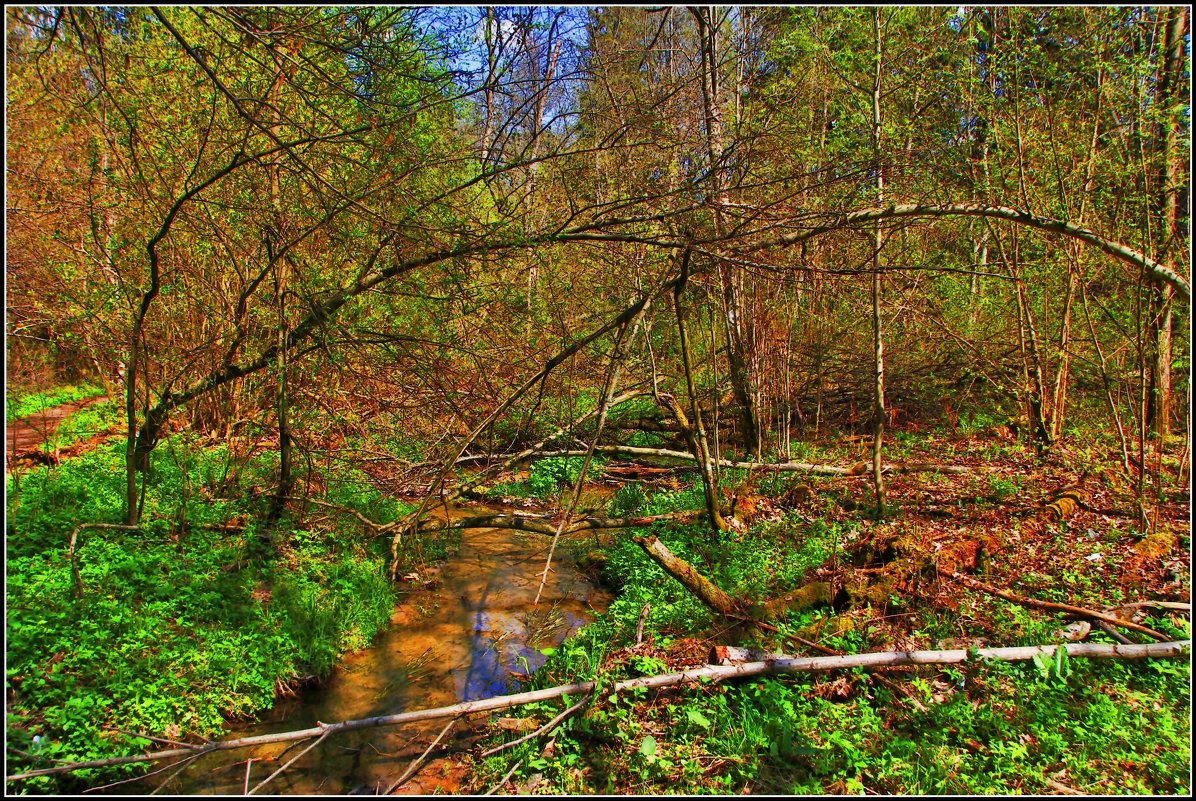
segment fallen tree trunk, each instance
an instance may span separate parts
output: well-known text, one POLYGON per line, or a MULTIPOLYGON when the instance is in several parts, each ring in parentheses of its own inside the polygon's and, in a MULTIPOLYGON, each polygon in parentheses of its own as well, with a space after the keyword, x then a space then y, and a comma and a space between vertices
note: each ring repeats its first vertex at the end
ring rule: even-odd
POLYGON ((653 478, 671 474, 673 470, 667 467, 641 465, 632 463, 624 465, 615 465, 607 464, 604 469, 604 473, 608 477, 631 480, 649 480, 653 478))
POLYGON ((704 576, 690 564, 676 556, 655 536, 635 536, 634 540, 663 570, 679 582, 711 610, 726 617, 759 620, 773 618, 820 603, 830 604, 832 597, 831 585, 824 582, 811 582, 781 597, 759 604, 748 603, 735 599, 704 576))
MULTIPOLYGON (((455 529, 478 528, 505 528, 540 533, 552 536, 556 534, 557 528, 550 518, 542 516, 511 514, 493 514, 464 517, 441 524, 430 526, 420 524, 420 530, 426 532, 455 529)), ((668 520, 679 522, 689 522, 700 518, 702 513, 698 511, 686 511, 647 516, 620 518, 587 517, 576 520, 565 526, 562 533, 574 533, 582 531, 639 527, 648 526, 657 521, 668 520)))
MULTIPOLYGON (((6 781, 18 781, 37 776, 65 773, 81 769, 191 756, 209 752, 323 737, 330 734, 495 711, 567 695, 580 695, 593 692, 598 683, 591 681, 461 703, 450 706, 319 725, 307 729, 214 742, 192 748, 182 748, 137 755, 63 765, 10 775, 6 781)), ((967 661, 970 651, 963 649, 943 650, 881 652, 836 656, 771 659, 729 666, 709 666, 675 673, 625 680, 610 686, 610 694, 638 688, 652 689, 686 684, 702 680, 720 681, 751 676, 801 672, 821 672, 860 667, 955 664, 967 661)), ((1060 647, 1067 651, 1069 658, 1119 659, 1173 658, 1187 655, 1191 648, 1191 640, 1135 645, 1103 645, 1083 643, 976 649, 979 658, 1006 661, 1027 661, 1038 655, 1052 657, 1060 647)))
POLYGON ((710 609, 725 616, 738 616, 745 611, 742 605, 711 581, 700 574, 692 565, 672 554, 666 546, 656 537, 635 536, 634 540, 665 572, 676 579, 710 609))
MULTIPOLYGON (((790 462, 771 463, 767 462, 750 462, 721 459, 716 462, 721 467, 744 469, 765 472, 802 472, 833 476, 867 476, 868 464, 858 463, 849 467, 790 462)), ((653 457, 675 459, 692 462, 696 461, 691 453, 671 449, 616 445, 597 446, 594 452, 642 458, 653 457)), ((886 464, 881 470, 887 474, 914 473, 930 473, 967 474, 975 471, 973 467, 954 465, 944 465, 920 462, 886 464)), ((583 450, 561 450, 540 453, 541 457, 578 456, 585 455, 583 450)))

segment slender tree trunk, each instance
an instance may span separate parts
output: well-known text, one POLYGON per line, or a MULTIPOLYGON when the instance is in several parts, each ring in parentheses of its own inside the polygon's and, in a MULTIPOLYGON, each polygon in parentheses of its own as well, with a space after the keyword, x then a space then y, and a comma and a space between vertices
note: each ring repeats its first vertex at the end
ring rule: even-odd
MULTIPOLYGON (((1083 292, 1082 250, 1078 241, 1067 244, 1068 266, 1068 280, 1059 344, 1060 357, 1053 404, 1053 436, 1056 442, 1062 438, 1071 361, 1070 354, 1070 327, 1075 294, 1078 285, 1083 292)), ((1077 221, 1078 225, 1084 225, 1092 184, 1094 164, 1099 142, 1100 123, 1104 70, 1099 70, 1097 78, 1097 92, 1092 134, 1089 141, 1089 157, 1086 163, 1077 221)), ((1104 358, 1101 354, 1102 370, 1104 374, 1104 358)), ((1090 318, 1088 327, 1092 330, 1090 318)), ((1116 421, 1120 429, 1120 419, 1116 421)))
MULTIPOLYGON (((1164 225, 1157 247, 1159 260, 1174 268, 1173 252, 1185 245, 1187 238, 1181 226, 1179 196, 1185 166, 1179 158, 1177 123, 1173 121, 1177 90, 1183 76, 1184 36, 1189 27, 1190 9, 1177 5, 1167 9, 1158 85, 1159 102, 1166 116, 1160 124, 1161 130, 1156 138, 1161 150, 1156 205, 1164 225)), ((1151 368, 1151 390, 1148 400, 1146 425, 1153 430, 1161 450, 1170 431, 1172 387, 1171 365, 1172 355, 1172 291, 1170 287, 1156 287, 1152 291, 1150 320, 1153 357, 1151 368)))
MULTIPOLYGON (((881 315, 882 278, 880 256, 883 245, 883 232, 878 224, 875 230, 872 278, 872 315, 874 358, 874 391, 872 461, 872 477, 878 516, 883 516, 884 504, 884 482, 882 473, 883 443, 885 420, 884 344, 881 315)), ((881 9, 876 6, 874 14, 875 54, 875 77, 872 96, 873 124, 873 146, 878 206, 884 204, 884 173, 882 157, 882 120, 881 105, 883 56, 880 19, 881 9)))
POLYGON ((136 315, 131 333, 125 374, 126 384, 125 408, 126 422, 126 525, 135 526, 139 523, 138 505, 137 474, 139 470, 138 437, 138 428, 136 410, 136 381, 139 354, 138 341, 141 335, 141 315, 136 315))
POLYGON ((679 404, 675 400, 661 396, 665 404, 673 414, 699 465, 705 493, 707 510, 710 523, 715 534, 727 528, 719 509, 718 485, 715 479, 708 441, 701 415, 692 369, 692 364, 681 299, 687 283, 690 255, 688 248, 681 258, 681 273, 673 293, 680 348, 693 422, 689 423, 679 404))
MULTIPOLYGON (((1068 257, 1068 274, 1058 346, 1059 359, 1051 408, 1051 440, 1057 443, 1062 437, 1070 367, 1070 333, 1072 313, 1078 280, 1077 269, 1075 264, 1078 254, 1074 254, 1075 258, 1068 257)), ((1073 251, 1078 250, 1078 246, 1069 245, 1069 250, 1073 251)))
MULTIPOLYGON (((720 239, 726 235, 724 208, 727 202, 724 158, 725 154, 722 111, 720 100, 718 64, 718 33, 714 7, 690 9, 698 23, 702 66, 702 91, 711 192, 716 232, 720 239)), ((725 307, 728 364, 733 393, 740 410, 743 442, 749 454, 758 459, 760 450, 760 433, 756 413, 752 378, 746 352, 750 323, 745 317, 745 312, 741 271, 730 263, 720 262, 719 269, 725 307)))
MULTIPOLYGON (((275 304, 278 317, 276 338, 278 357, 276 363, 276 412, 278 429, 279 473, 278 487, 269 516, 272 523, 281 517, 294 483, 292 460, 292 440, 289 411, 288 380, 288 352, 287 343, 289 335, 286 317, 286 300, 289 289, 289 264, 285 254, 281 253, 285 239, 284 229, 285 223, 281 200, 281 174, 279 161, 276 157, 269 166, 269 175, 273 223, 272 230, 267 232, 267 252, 274 270, 275 286, 275 304)), ((283 66, 276 54, 272 52, 277 75, 271 94, 274 100, 274 108, 269 112, 273 120, 272 130, 276 139, 280 138, 281 127, 278 121, 278 108, 284 75, 283 66)))
POLYGON ((1086 286, 1082 281, 1080 285, 1081 299, 1087 324, 1094 347, 1098 356, 1101 376, 1110 413, 1117 430, 1122 456, 1122 466, 1127 477, 1131 475, 1128 444, 1127 439, 1114 396, 1107 366, 1107 361, 1095 329, 1088 306, 1086 286))

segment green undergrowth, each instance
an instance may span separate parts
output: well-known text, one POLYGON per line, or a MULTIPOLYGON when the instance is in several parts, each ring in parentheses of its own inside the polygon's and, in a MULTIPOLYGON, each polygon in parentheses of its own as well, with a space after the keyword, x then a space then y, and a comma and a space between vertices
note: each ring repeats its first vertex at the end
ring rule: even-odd
POLYGON ((119 436, 118 431, 124 420, 124 412, 115 401, 105 400, 88 406, 68 416, 60 424, 39 447, 43 452, 54 453, 101 434, 109 434, 109 438, 119 436))
MULTIPOLYGON (((1058 792, 1051 782, 1098 794, 1184 794, 1190 787, 1190 666, 1182 660, 1104 661, 1075 659, 1054 663, 977 661, 956 666, 926 667, 893 676, 924 706, 923 710, 856 670, 823 675, 799 674, 606 697, 562 723, 548 748, 540 737, 477 763, 474 790, 489 788, 518 762, 511 779, 517 791, 539 774, 537 791, 552 794, 740 794, 1037 794, 1058 792)), ((731 642, 792 653, 788 637, 832 613, 830 609, 805 609, 777 622, 775 634, 745 627, 730 631, 649 559, 630 537, 648 531, 734 596, 762 601, 799 585, 838 548, 854 523, 804 523, 790 517, 715 538, 703 525, 665 525, 621 533, 605 545, 602 561, 605 578, 618 594, 606 611, 555 650, 532 681, 537 688, 596 678, 604 688, 627 677, 671 672, 669 651, 692 637, 704 643, 731 642), (636 629, 645 605, 644 646, 635 647, 636 629)), ((611 500, 611 512, 654 514, 702 507, 702 490, 697 486, 676 492, 619 491, 611 500)), ((1062 621, 1001 603, 993 633, 1005 645, 1041 643, 1062 621)), ((924 613, 919 636, 959 636, 960 616, 924 613)), ((572 697, 525 706, 511 713, 544 722, 581 699, 572 697)), ((875 650, 858 630, 821 638, 824 644, 843 651, 875 650)), ((1153 619, 1150 623, 1180 639, 1191 635, 1153 619)), ((518 734, 496 733, 495 739, 515 739, 518 734)))
MULTIPOLYGON (((575 484, 580 473, 584 458, 580 456, 559 456, 538 459, 532 463, 527 478, 521 481, 498 483, 489 488, 486 492, 487 497, 497 500, 508 497, 525 498, 534 498, 544 501, 554 498, 575 484)), ((596 457, 591 460, 587 473, 587 481, 599 478, 602 474, 604 461, 596 457)))
MULTIPOLYGON (((180 434, 159 444, 147 482, 142 525, 135 531, 90 528, 78 530, 75 556, 82 593, 77 598, 68 551, 69 538, 77 523, 123 524, 124 442, 108 443, 82 456, 7 478, 7 670, 9 774, 50 764, 52 760, 83 761, 137 753, 154 747, 151 741, 122 732, 141 733, 174 740, 219 736, 228 718, 242 718, 269 707, 278 691, 328 674, 339 655, 365 646, 389 621, 395 594, 384 570, 390 542, 370 536, 352 516, 294 512, 269 531, 263 523, 275 455, 233 459, 226 446, 207 447, 180 434)), ((409 509, 383 496, 363 475, 349 471, 326 477, 328 502, 351 508, 382 522, 393 519, 409 509)), ((139 772, 144 766, 118 766, 99 771, 80 771, 68 778, 41 777, 10 787, 18 791, 59 792, 139 772)), ((429 543, 423 552, 435 555, 444 543, 429 543)))
POLYGON ((30 393, 17 396, 6 396, 6 421, 10 422, 30 416, 60 405, 103 395, 103 387, 86 383, 78 385, 57 387, 46 391, 30 393))

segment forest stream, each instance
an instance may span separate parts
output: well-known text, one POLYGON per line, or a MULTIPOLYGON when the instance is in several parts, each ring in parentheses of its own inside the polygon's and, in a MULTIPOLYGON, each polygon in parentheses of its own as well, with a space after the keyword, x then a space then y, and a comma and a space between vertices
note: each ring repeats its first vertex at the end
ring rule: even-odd
MULTIPOLYGON (((541 650, 558 644, 607 605, 611 596, 595 586, 558 547, 540 603, 533 606, 550 541, 547 537, 504 529, 470 529, 463 531, 460 552, 444 564, 428 588, 411 591, 401 598, 389 627, 370 648, 342 659, 326 683, 281 699, 255 723, 232 727, 225 738, 244 737, 309 728, 321 721, 326 723, 431 708, 518 691, 519 680, 537 669, 546 659, 541 650)), ((390 787, 443 729, 446 719, 400 726, 369 729, 329 737, 259 791, 268 794, 376 794, 390 787)), ((242 794, 246 785, 246 760, 253 758, 249 782, 251 789, 311 742, 305 741, 218 752, 201 757, 162 787, 161 792, 183 794, 242 794)), ((397 792, 452 791, 459 779, 445 773, 434 754, 397 792)), ((460 721, 436 752, 453 749, 474 736, 470 721, 460 721)), ((158 777, 146 779, 146 788, 162 783, 158 777)))

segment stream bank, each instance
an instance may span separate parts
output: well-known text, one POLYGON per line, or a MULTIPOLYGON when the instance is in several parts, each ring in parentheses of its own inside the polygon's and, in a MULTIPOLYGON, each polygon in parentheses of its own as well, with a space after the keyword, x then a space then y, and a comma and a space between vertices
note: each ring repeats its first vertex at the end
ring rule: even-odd
MULTIPOLYGON (((547 537, 500 529, 464 530, 459 552, 435 571, 422 577, 423 587, 409 591, 396 608, 390 628, 369 648, 343 659, 325 683, 279 700, 259 721, 229 730, 228 739, 294 730, 329 722, 442 706, 511 692, 546 659, 541 650, 557 645, 607 605, 611 597, 581 572, 562 549, 558 549, 539 606, 532 607, 549 546, 547 537)), ((436 722, 348 733, 320 744, 261 790, 273 794, 374 794, 389 788, 437 736, 445 723, 436 722)), ((162 786, 159 791, 181 794, 242 794, 246 787, 246 762, 251 758, 249 788, 263 780, 308 744, 273 744, 248 751, 220 752, 204 756, 162 786)), ((433 756, 398 792, 452 792, 456 786, 433 756)), ((469 744, 480 721, 461 721, 445 740, 448 752, 469 744)), ((158 787, 152 778, 142 788, 158 787)))

